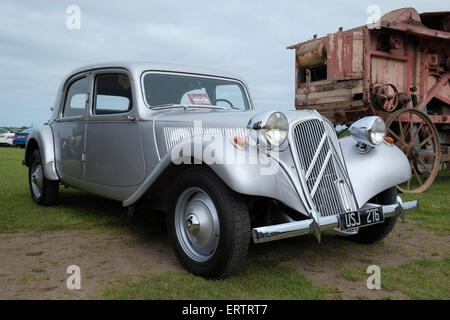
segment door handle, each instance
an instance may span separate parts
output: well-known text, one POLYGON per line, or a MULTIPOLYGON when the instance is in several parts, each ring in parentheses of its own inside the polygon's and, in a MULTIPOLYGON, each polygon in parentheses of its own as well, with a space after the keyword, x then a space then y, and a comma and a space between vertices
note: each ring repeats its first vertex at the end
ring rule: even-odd
POLYGON ((134 116, 126 115, 125 118, 130 121, 135 121, 136 119, 134 116))

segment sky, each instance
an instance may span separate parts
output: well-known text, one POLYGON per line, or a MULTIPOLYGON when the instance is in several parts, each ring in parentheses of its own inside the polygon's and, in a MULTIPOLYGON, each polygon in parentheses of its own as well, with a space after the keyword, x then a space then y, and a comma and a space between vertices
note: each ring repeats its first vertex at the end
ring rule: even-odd
POLYGON ((124 60, 165 62, 225 70, 240 75, 247 80, 256 109, 294 109, 294 52, 285 48, 290 45, 308 40, 315 34, 320 37, 337 31, 340 26, 348 29, 366 24, 371 12, 367 13, 367 8, 372 5, 378 6, 382 14, 403 7, 413 7, 422 12, 450 10, 448 0, 392 1, 335 1, 327 0, 315 1, 259 0, 235 1, 231 0, 215 1, 185 0, 109 1, 53 0, 32 1, 14 0, 0 0, 0 126, 20 126, 39 125, 49 119, 59 85, 63 77, 79 66, 99 62, 124 60), (70 5, 76 5, 80 10, 79 29, 67 28, 67 21, 73 22, 73 11, 67 12, 70 5))

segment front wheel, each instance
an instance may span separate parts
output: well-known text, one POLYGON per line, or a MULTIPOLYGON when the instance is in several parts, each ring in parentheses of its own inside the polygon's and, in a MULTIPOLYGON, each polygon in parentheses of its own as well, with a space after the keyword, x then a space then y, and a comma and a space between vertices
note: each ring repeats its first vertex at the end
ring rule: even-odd
POLYGON ((239 267, 246 257, 251 236, 250 229, 250 222, 248 208, 242 197, 233 191, 226 185, 208 168, 199 167, 187 169, 177 180, 169 202, 169 207, 167 219, 169 235, 172 241, 178 259, 183 267, 192 273, 207 278, 223 278, 229 275, 239 267))
POLYGON ((33 152, 30 163, 29 170, 28 178, 30 191, 33 201, 40 205, 48 206, 55 205, 57 202, 59 190, 59 181, 54 181, 46 179, 44 174, 41 159, 40 152, 38 149, 33 152))
MULTIPOLYGON (((359 228, 358 233, 350 236, 344 236, 345 239, 356 242, 360 243, 369 244, 379 241, 386 237, 393 229, 396 223, 397 219, 397 215, 389 218, 386 218, 384 222, 367 227, 359 228)), ((397 194, 397 187, 392 187, 380 193, 373 198, 369 200, 369 202, 384 205, 394 204, 396 202, 397 194)))

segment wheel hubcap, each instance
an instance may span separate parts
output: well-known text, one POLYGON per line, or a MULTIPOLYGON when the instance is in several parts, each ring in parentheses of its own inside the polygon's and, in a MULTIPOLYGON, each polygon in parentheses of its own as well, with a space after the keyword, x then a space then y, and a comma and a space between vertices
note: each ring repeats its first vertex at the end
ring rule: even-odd
POLYGON ((200 229, 200 223, 196 215, 189 215, 186 221, 186 228, 190 234, 194 236, 197 235, 200 229))
POLYGON ((34 194, 36 197, 40 197, 42 192, 43 182, 43 176, 42 167, 40 164, 34 163, 32 168, 31 181, 32 190, 34 194))
POLYGON ((189 188, 181 194, 177 202, 175 212, 175 224, 176 234, 180 244, 186 254, 192 259, 198 262, 202 262, 208 260, 214 253, 218 244, 220 232, 219 220, 216 208, 212 200, 206 192, 199 188, 189 188))

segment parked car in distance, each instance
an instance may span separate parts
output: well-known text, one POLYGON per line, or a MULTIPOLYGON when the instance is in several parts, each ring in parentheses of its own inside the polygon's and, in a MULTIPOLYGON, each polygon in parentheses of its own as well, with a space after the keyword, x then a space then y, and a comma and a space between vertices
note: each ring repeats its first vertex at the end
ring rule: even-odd
POLYGON ((58 91, 52 118, 48 124, 35 128, 28 138, 24 162, 28 169, 28 180, 32 199, 39 205, 56 205, 60 183, 119 201, 132 212, 140 203, 150 213, 149 207, 166 210, 168 232, 181 265, 194 274, 209 278, 223 278, 235 271, 245 259, 251 239, 256 243, 309 234, 313 234, 320 243, 322 231, 330 230, 352 241, 370 243, 383 239, 393 228, 399 216, 403 217, 406 210, 417 207, 417 201, 402 202, 396 191, 396 184, 409 180, 411 171, 407 158, 401 150, 384 139, 386 132, 383 120, 378 117, 369 117, 358 120, 350 128, 351 136, 338 139, 333 125, 314 110, 282 111, 260 111, 255 109, 246 82, 238 76, 225 72, 189 67, 149 63, 123 63, 94 64, 76 70, 64 78, 58 91))
POLYGON ((25 148, 26 143, 29 135, 32 130, 31 126, 30 128, 27 128, 19 132, 15 132, 16 136, 13 140, 13 145, 17 147, 24 148, 25 148))
POLYGON ((12 146, 13 144, 13 140, 15 137, 15 133, 12 132, 8 130, 0 128, 0 146, 12 146))

